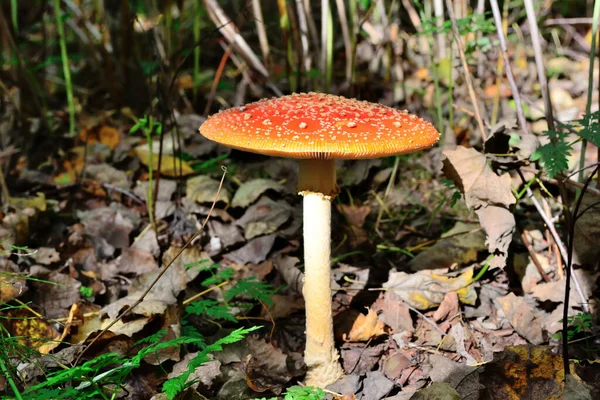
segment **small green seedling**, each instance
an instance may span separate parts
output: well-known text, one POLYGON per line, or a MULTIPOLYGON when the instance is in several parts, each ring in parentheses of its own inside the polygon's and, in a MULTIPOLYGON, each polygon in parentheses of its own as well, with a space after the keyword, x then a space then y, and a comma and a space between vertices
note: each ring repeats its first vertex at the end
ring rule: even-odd
POLYGON ((135 125, 130 129, 129 133, 132 134, 141 129, 147 139, 149 154, 148 162, 149 176, 149 181, 147 197, 147 204, 150 224, 155 228, 154 214, 153 209, 153 153, 152 138, 153 134, 160 136, 163 128, 161 123, 157 121, 154 121, 152 116, 145 116, 136 121, 135 125))

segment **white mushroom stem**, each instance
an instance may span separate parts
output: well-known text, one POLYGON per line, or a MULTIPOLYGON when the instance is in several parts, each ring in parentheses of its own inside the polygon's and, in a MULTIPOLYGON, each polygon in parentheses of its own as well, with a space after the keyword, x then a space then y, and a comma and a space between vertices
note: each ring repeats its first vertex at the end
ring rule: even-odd
POLYGON ((332 298, 330 268, 331 238, 331 201, 338 189, 335 183, 335 160, 302 160, 300 164, 300 174, 299 191, 304 196, 303 205, 305 279, 303 291, 306 309, 306 337, 305 360, 308 370, 305 382, 308 386, 325 387, 341 379, 344 375, 338 361, 339 356, 335 347, 332 314, 332 298))

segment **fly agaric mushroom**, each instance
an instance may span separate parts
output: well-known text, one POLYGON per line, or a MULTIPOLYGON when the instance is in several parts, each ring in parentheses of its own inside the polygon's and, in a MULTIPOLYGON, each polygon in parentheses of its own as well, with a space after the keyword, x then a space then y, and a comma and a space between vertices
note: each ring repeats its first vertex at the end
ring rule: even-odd
POLYGON ((335 159, 365 159, 409 153, 430 147, 439 140, 439 134, 431 124, 413 115, 377 104, 320 93, 308 93, 291 95, 253 103, 223 111, 211 116, 200 128, 200 133, 211 140, 236 149, 267 155, 300 159, 298 192, 303 196, 303 206, 305 277, 303 292, 306 305, 306 335, 305 362, 308 368, 306 385, 324 387, 335 382, 344 375, 338 361, 339 356, 334 344, 330 266, 331 202, 339 191, 336 181, 335 159))

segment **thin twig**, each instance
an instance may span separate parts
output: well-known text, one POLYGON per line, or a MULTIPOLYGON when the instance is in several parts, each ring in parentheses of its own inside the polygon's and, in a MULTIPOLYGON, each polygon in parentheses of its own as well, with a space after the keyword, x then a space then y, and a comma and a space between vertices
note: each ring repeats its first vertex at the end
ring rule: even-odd
POLYGON ((579 280, 573 272, 573 267, 569 263, 569 254, 556 229, 554 224, 550 218, 546 216, 542 206, 535 197, 531 189, 527 187, 527 196, 529 197, 551 233, 555 241, 558 246, 563 260, 570 270, 567 275, 567 276, 571 275, 573 278, 573 282, 576 290, 581 300, 581 305, 585 312, 589 314, 589 307, 580 285, 579 280))
POLYGON ((528 240, 527 233, 529 233, 525 230, 520 234, 521 238, 527 249, 532 260, 543 280, 547 283, 551 281, 547 274, 545 272, 535 252, 530 244, 528 240))
POLYGON ((497 0, 490 0, 494 21, 496 26, 501 49, 502 56, 504 61, 504 65, 511 90, 513 94, 513 98, 515 101, 517 116, 521 129, 526 136, 530 134, 528 130, 520 95, 512 70, 507 47, 505 35, 502 26, 503 26, 502 19, 498 5, 497 0))
MULTIPOLYGON (((541 47, 539 42, 539 38, 536 36, 531 38, 536 52, 536 63, 538 66, 538 77, 542 86, 542 91, 544 98, 548 125, 554 127, 554 122, 552 114, 552 107, 550 102, 547 84, 541 54, 541 47)), ((569 255, 550 217, 546 215, 542 206, 535 197, 531 189, 527 187, 526 191, 528 199, 530 198, 536 209, 544 221, 559 249, 561 257, 568 266, 569 255)), ((581 300, 584 311, 589 312, 589 307, 580 285, 579 281, 576 275, 572 273, 572 265, 567 275, 572 275, 575 288, 581 300)), ((533 6, 530 0, 525 0, 526 6, 528 6, 528 17, 533 36, 535 30, 535 35, 539 35, 537 28, 537 22, 534 15, 529 19, 530 9, 533 14, 533 6)), ((522 104, 520 94, 513 77, 513 81, 509 80, 515 103, 522 104)), ((498 23, 497 15, 499 11, 496 0, 491 0, 492 7, 496 24, 498 23)), ((507 72, 512 71, 508 56, 503 54, 506 58, 506 66, 507 72)), ((530 133, 526 123, 521 127, 528 136, 530 133)), ((503 31, 498 28, 498 35, 505 40, 503 31)), ((518 172, 525 185, 526 182, 520 169, 518 172)), ((517 113, 523 114, 522 107, 517 107, 517 113)), ((506 53, 506 46, 503 46, 502 52, 506 53)), ((518 120, 524 119, 524 114, 518 120)))
POLYGON ((487 141, 487 136, 482 118, 482 114, 480 110, 478 100, 474 90, 471 76, 469 71, 469 67, 466 58, 462 41, 454 13, 451 0, 445 0, 447 12, 452 24, 453 35, 456 43, 463 69, 463 72, 468 91, 473 107, 476 119, 483 142, 487 141))
POLYGON ((270 48, 264 21, 260 0, 252 0, 252 7, 255 19, 255 25, 257 30, 259 42, 261 50, 263 57, 263 61, 266 65, 270 65, 270 48))
POLYGON ((545 110, 545 114, 549 130, 554 131, 555 127, 552 104, 551 101, 543 58, 543 53, 540 40, 541 36, 539 32, 537 21, 538 16, 535 11, 532 0, 524 0, 528 22, 529 22, 530 34, 532 44, 534 52, 539 83, 540 83, 545 110))
POLYGON ((89 343, 78 356, 73 365, 77 365, 82 357, 88 349, 112 327, 125 316, 129 314, 136 307, 141 304, 150 291, 181 255, 194 241, 203 231, 214 209, 220 194, 221 190, 227 171, 226 167, 222 166, 223 173, 215 198, 207 215, 200 228, 184 245, 167 265, 163 267, 161 271, 137 300, 129 307, 123 311, 107 326, 97 335, 89 343))
MULTIPOLYGON (((563 359, 565 379, 570 372, 570 366, 568 342, 568 322, 570 291, 570 279, 573 278, 575 282, 576 276, 572 268, 573 262, 575 227, 578 219, 582 214, 578 213, 587 189, 592 180, 594 173, 593 173, 586 179, 584 187, 581 192, 576 201, 572 216, 574 216, 567 221, 569 226, 568 233, 568 247, 569 251, 568 255, 566 280, 565 289, 565 295, 563 307, 563 321, 562 332, 563 344, 562 348, 563 352, 563 359)), ((589 308, 586 302, 582 304, 586 313, 589 313, 589 308)), ((600 167, 598 165, 594 171, 597 172, 600 167)), ((567 216, 572 215, 567 212, 567 216)))

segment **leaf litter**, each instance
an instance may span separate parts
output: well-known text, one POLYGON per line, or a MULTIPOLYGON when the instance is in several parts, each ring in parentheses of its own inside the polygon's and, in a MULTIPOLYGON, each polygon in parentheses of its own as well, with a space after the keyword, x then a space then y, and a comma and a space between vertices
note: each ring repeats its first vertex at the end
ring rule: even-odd
MULTIPOLYGON (((0 272, 0 300, 5 304, 23 302, 28 307, 2 311, 4 328, 13 336, 29 338, 22 344, 51 355, 63 365, 75 365, 77 344, 89 344, 101 330, 132 305, 165 268, 202 223, 218 193, 220 172, 214 169, 215 158, 232 169, 205 230, 175 261, 139 305, 101 337, 83 361, 113 353, 123 358, 149 346, 158 347, 138 359, 116 359, 116 363, 145 365, 138 377, 128 377, 122 385, 135 394, 148 393, 138 387, 161 388, 163 383, 180 384, 192 396, 211 394, 226 399, 244 395, 280 395, 303 378, 303 320, 300 199, 295 195, 297 165, 288 159, 252 160, 206 140, 195 132, 205 118, 177 112, 164 128, 162 161, 154 157, 151 165, 145 140, 124 135, 128 124, 108 116, 87 122, 68 150, 53 158, 50 168, 17 163, 11 177, 35 185, 35 190, 18 191, 1 213, 2 256, 0 272), (148 167, 161 173, 155 205, 156 227, 147 224, 148 167), (176 124, 184 144, 181 150, 169 126, 176 124), (164 376, 145 375, 150 365, 164 369, 164 376), (238 327, 263 326, 258 332, 235 333, 238 327), (52 230, 51 225, 67 214, 63 227, 52 230)), ((400 160, 402 185, 385 190, 393 169, 387 160, 345 161, 338 163, 340 194, 333 210, 333 300, 345 378, 332 388, 346 398, 433 398, 439 392, 450 398, 478 399, 480 393, 499 398, 560 398, 565 387, 560 356, 555 353, 563 310, 565 276, 557 246, 531 211, 531 204, 514 196, 520 180, 506 172, 515 163, 526 167, 539 142, 536 136, 515 135, 514 112, 506 82, 488 86, 482 97, 499 99, 505 117, 492 129, 483 154, 470 145, 479 146, 473 123, 462 117, 447 133, 457 148, 400 160), (525 249, 515 233, 523 224, 534 236, 531 250, 525 249), (439 164, 455 188, 437 182, 439 164), (536 258, 549 279, 546 283, 532 259, 536 258), (458 191, 462 196, 455 209, 449 202, 458 191), (382 220, 377 216, 383 201, 382 220)), ((580 118, 587 64, 560 57, 548 59, 548 69, 566 75, 551 80, 550 86, 558 121, 573 121, 580 118)), ((576 276, 582 284, 583 301, 594 302, 598 274, 586 269, 598 259, 596 211, 577 221, 575 238, 576 276)), ((422 90, 425 104, 410 104, 418 112, 435 97, 431 70, 423 68, 406 76, 407 86, 378 100, 396 106, 422 90)), ((34 356, 18 364, 25 380, 41 383, 47 371, 60 370, 50 357, 34 356)), ((537 96, 526 108, 533 132, 547 131, 543 101, 521 76, 527 94, 537 96)), ((364 20, 366 38, 358 43, 357 63, 366 63, 379 56, 369 41, 376 31, 370 18, 364 20)), ((457 110, 470 110, 462 84, 452 90, 457 110)), ((581 297, 572 290, 568 316, 582 316, 581 297)), ((576 378, 567 381, 568 390, 590 394, 576 378)), ((526 56, 513 49, 516 69, 528 67, 526 56)), ((442 72, 441 85, 448 85, 457 68, 442 72)), ((554 215, 562 205, 549 197, 554 215)), ((584 207, 594 205, 595 197, 585 196, 584 207)), ((151 141, 155 157, 160 147, 159 139, 151 141)), ((596 331, 581 325, 580 333, 596 331)))

